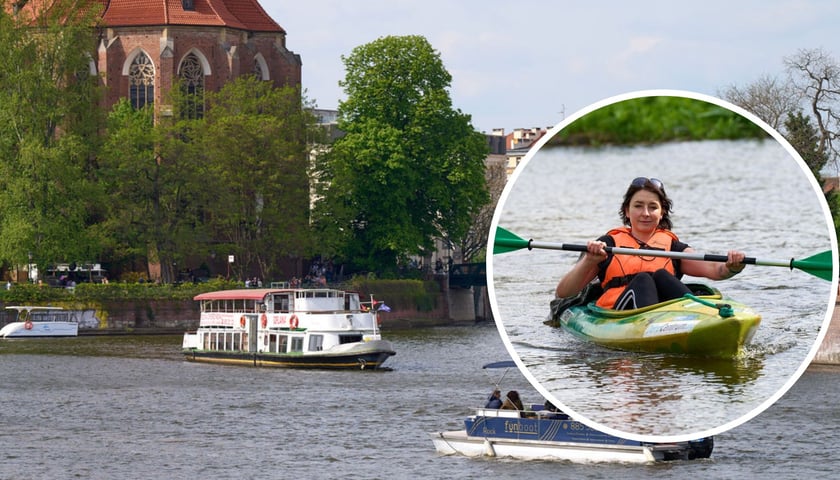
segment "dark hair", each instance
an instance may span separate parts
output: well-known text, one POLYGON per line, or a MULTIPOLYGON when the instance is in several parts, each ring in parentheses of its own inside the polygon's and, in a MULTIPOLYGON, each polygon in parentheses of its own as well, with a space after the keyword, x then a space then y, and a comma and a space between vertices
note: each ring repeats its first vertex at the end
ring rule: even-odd
POLYGON ((664 191, 664 187, 659 188, 648 180, 646 180, 643 185, 631 184, 626 191, 619 213, 623 224, 630 227, 630 221, 626 214, 627 209, 633 196, 640 190, 645 190, 656 194, 659 198, 662 209, 662 215, 658 227, 662 229, 671 230, 673 225, 670 216, 674 204, 664 191))

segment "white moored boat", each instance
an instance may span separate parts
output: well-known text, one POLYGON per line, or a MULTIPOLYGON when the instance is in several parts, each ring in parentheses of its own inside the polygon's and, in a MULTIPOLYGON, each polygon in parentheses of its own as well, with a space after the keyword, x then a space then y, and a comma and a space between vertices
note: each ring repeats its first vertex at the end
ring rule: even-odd
POLYGON ((15 318, 0 328, 0 338, 24 338, 47 337, 73 337, 78 336, 78 322, 73 312, 64 310, 59 307, 29 306, 7 306, 6 310, 15 311, 15 318))
POLYGON ((197 295, 194 299, 200 303, 200 322, 197 331, 185 333, 183 341, 183 352, 187 360, 205 362, 274 367, 349 369, 374 369, 380 367, 386 359, 395 354, 390 342, 382 339, 379 332, 377 310, 384 304, 373 301, 361 302, 358 294, 330 288, 307 289, 291 288, 262 288, 218 291, 197 295))

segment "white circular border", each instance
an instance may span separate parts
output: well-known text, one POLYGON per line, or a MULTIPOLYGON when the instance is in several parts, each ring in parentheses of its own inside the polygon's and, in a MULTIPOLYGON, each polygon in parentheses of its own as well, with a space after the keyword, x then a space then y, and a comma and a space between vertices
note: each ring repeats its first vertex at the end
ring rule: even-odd
POLYGON ((491 222, 487 250, 487 260, 488 294, 496 326, 508 352, 520 371, 538 392, 576 420, 592 428, 611 435, 631 440, 660 443, 687 441, 717 435, 748 421, 767 409, 789 390, 809 366, 821 345, 832 317, 834 305, 837 299, 838 281, 837 267, 833 269, 830 296, 825 318, 814 343, 808 354, 795 372, 777 392, 751 411, 732 421, 705 431, 680 435, 638 435, 604 426, 581 415, 560 401, 541 385, 525 366, 513 347, 504 327, 497 302, 493 278, 493 246, 500 215, 512 188, 521 172, 541 148, 558 132, 583 116, 608 105, 631 99, 659 96, 680 97, 703 101, 714 104, 741 115, 760 127, 782 145, 805 173, 821 204, 829 229, 832 253, 832 265, 838 266, 838 245, 832 217, 822 189, 799 154, 783 136, 758 117, 742 108, 715 97, 690 91, 663 89, 635 91, 610 97, 592 104, 574 113, 552 128, 532 146, 506 183, 498 202, 491 222))

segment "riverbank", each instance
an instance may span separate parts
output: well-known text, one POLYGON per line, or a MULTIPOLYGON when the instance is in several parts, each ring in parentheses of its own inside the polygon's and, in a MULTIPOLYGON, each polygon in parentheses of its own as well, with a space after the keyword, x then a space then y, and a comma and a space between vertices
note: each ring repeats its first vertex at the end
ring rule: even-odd
POLYGON ((819 349, 816 354, 812 363, 819 364, 840 365, 840 305, 835 305, 831 320, 828 329, 819 349))
MULTIPOLYGON (((80 325, 79 336, 138 335, 179 335, 187 331, 195 330, 198 326, 199 310, 195 301, 158 301, 113 301, 87 305, 72 303, 56 305, 79 312, 80 325)), ((471 289, 452 290, 446 295, 442 293, 434 309, 423 311, 409 308, 395 309, 389 312, 379 312, 382 331, 391 331, 443 326, 468 325, 493 321, 485 295, 478 294, 481 299, 479 308, 473 310, 473 293, 471 289)), ((840 304, 835 309, 826 335, 813 360, 813 364, 840 365, 840 304)))

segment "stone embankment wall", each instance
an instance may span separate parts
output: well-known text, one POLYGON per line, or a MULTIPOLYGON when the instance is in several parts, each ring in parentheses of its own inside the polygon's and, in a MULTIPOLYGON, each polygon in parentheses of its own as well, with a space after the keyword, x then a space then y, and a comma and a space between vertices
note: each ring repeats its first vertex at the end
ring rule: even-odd
MULTIPOLYGON (((197 328, 199 315, 198 306, 194 301, 128 301, 124 302, 109 302, 96 307, 64 305, 65 308, 80 311, 80 334, 161 333, 179 333, 197 328)), ((473 323, 476 319, 475 315, 469 313, 473 303, 471 290, 464 290, 438 302, 438 307, 431 311, 396 310, 379 314, 383 330, 391 330, 421 327, 473 323)), ((840 305, 835 309, 826 335, 814 358, 814 363, 840 365, 840 305)))
MULTIPOLYGON (((98 306, 84 305, 60 305, 64 308, 77 311, 80 322, 80 335, 148 333, 152 334, 179 333, 197 329, 200 311, 195 301, 126 301, 124 302, 106 302, 98 306)), ((396 310, 380 313, 380 322, 383 329, 401 329, 425 326, 451 325, 455 323, 467 322, 471 323, 475 321, 475 316, 465 316, 463 307, 451 308, 445 300, 441 299, 436 308, 430 311, 404 310, 396 310), (450 319, 450 310, 459 315, 450 319)), ((471 295, 468 304, 472 305, 471 295)))
POLYGON ((814 358, 813 363, 826 364, 840 364, 840 305, 835 307, 830 324, 822 343, 814 358))

